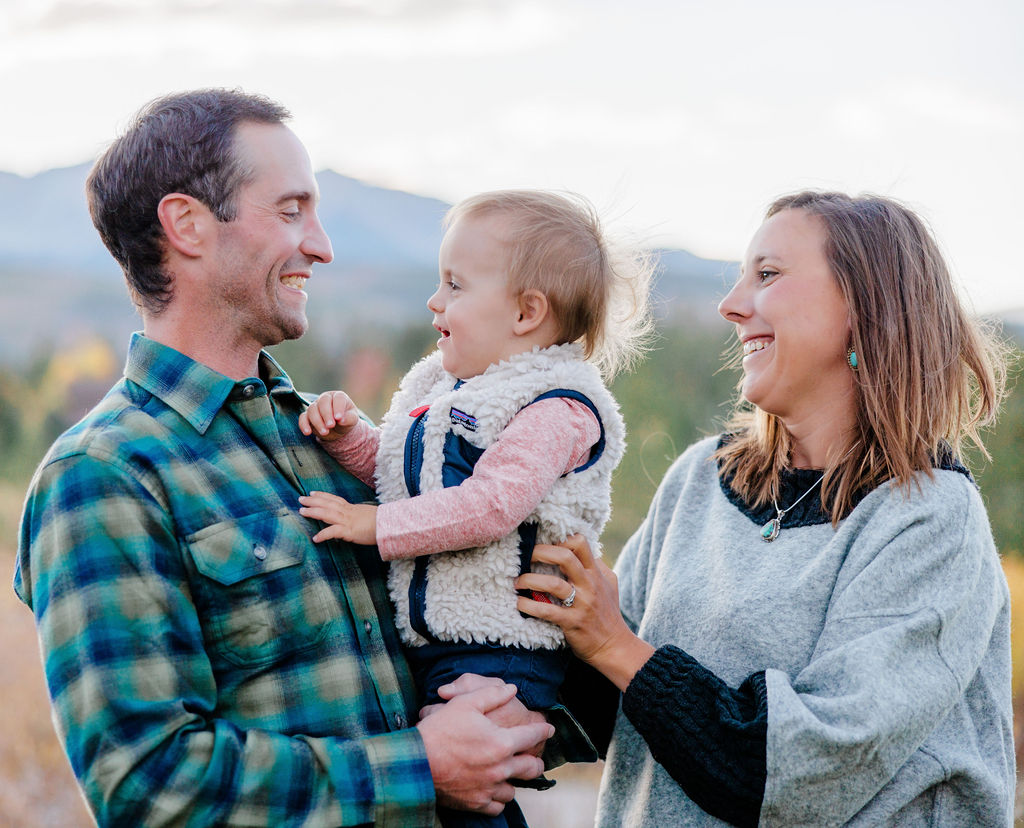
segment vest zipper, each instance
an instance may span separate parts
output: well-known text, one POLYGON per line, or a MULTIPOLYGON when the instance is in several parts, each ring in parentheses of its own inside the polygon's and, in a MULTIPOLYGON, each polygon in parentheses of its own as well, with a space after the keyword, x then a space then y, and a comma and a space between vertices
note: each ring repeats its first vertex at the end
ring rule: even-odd
MULTIPOLYGON (((428 556, 421 556, 416 559, 413 575, 409 587, 409 602, 410 624, 414 631, 433 642, 438 640, 428 628, 425 618, 428 556)), ((419 472, 422 464, 423 446, 423 437, 426 419, 430 411, 423 411, 416 418, 407 435, 404 456, 404 469, 405 481, 410 497, 416 497, 420 492, 419 472)))

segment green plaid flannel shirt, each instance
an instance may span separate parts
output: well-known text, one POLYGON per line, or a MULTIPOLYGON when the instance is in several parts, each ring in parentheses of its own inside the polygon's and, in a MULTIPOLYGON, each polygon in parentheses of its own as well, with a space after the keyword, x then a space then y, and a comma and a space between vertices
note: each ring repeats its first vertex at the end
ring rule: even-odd
POLYGON ((415 715, 413 686, 394 630, 381 563, 375 549, 336 542, 312 544, 317 525, 297 515, 298 495, 314 489, 334 491, 358 503, 374 493, 346 474, 296 427, 305 403, 270 356, 260 356, 260 378, 235 382, 137 333, 131 341, 125 376, 95 409, 56 442, 32 481, 23 516, 15 590, 35 614, 58 733, 100 825, 434 825, 434 789, 421 738, 409 721, 415 715))

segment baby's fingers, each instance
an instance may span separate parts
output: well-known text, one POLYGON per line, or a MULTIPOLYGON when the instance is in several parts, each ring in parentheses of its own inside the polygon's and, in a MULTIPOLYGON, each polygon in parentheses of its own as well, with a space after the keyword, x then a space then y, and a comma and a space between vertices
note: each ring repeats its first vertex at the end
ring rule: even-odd
POLYGON ((337 425, 344 427, 350 427, 356 423, 358 416, 355 405, 345 392, 333 392, 331 403, 332 403, 331 413, 337 425))
POLYGON ((299 502, 304 506, 326 507, 340 505, 348 505, 348 501, 336 495, 327 492, 317 491, 313 491, 306 495, 299 496, 299 502))
POLYGON ((320 543, 326 540, 335 539, 346 540, 350 540, 349 534, 343 526, 336 524, 332 524, 318 532, 312 539, 316 543, 320 543))
POLYGON ((327 435, 335 423, 332 402, 332 392, 323 393, 308 407, 305 412, 312 427, 319 435, 327 435))

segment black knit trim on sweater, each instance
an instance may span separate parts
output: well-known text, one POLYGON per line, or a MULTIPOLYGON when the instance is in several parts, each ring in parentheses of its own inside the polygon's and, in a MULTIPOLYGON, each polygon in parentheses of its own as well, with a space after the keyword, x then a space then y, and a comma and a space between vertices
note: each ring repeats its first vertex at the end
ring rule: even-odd
MULTIPOLYGON (((830 522, 830 517, 823 509, 821 501, 821 469, 782 469, 780 476, 780 490, 777 502, 783 510, 796 503, 786 514, 783 522, 784 528, 818 525, 830 522), (810 493, 801 498, 810 489, 810 493)), ((776 510, 771 503, 755 508, 731 488, 732 475, 719 473, 719 486, 726 498, 756 525, 761 526, 776 516, 776 510)), ((948 446, 944 446, 934 462, 934 469, 960 472, 973 482, 973 478, 969 471, 953 454, 948 446)), ((735 435, 725 434, 719 439, 718 449, 728 443, 735 435)), ((854 506, 871 491, 867 490, 854 494, 854 506)))
POLYGON ((681 649, 668 645, 658 649, 631 681, 623 696, 622 710, 638 733, 645 739, 654 757, 679 784, 689 798, 711 815, 737 826, 757 825, 766 782, 767 696, 764 671, 752 675, 738 688, 734 690, 681 649))

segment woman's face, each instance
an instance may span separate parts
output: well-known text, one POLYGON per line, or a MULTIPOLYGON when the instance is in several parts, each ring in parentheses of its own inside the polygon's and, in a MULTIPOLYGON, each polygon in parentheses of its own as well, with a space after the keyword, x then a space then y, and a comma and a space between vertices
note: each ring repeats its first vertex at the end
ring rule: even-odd
POLYGON ((779 417, 788 427, 803 422, 852 413, 853 377, 846 355, 850 339, 849 310, 824 254, 825 228, 819 218, 800 209, 786 209, 765 220, 750 243, 739 280, 719 305, 720 314, 735 324, 743 352, 743 397, 763 410, 779 417))

